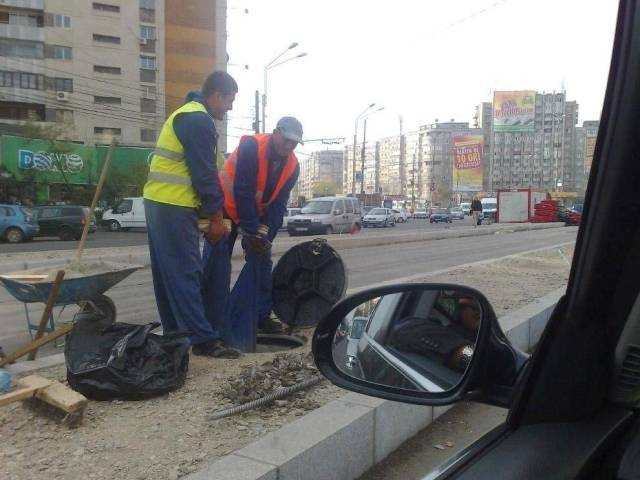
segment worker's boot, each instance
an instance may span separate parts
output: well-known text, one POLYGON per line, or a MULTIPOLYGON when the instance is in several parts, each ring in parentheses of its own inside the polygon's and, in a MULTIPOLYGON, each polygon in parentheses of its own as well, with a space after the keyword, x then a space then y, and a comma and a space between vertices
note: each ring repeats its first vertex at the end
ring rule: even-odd
POLYGON ((283 334, 284 330, 283 324, 278 320, 274 318, 268 317, 258 320, 258 333, 269 334, 283 334))
POLYGON ((205 356, 217 358, 234 359, 239 358, 243 354, 237 349, 228 347, 219 339, 195 345, 192 346, 192 353, 197 356, 205 356))

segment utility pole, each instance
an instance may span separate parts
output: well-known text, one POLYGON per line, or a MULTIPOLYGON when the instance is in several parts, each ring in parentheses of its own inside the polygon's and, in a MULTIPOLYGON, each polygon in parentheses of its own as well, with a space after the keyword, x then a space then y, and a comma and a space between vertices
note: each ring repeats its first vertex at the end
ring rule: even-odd
POLYGON ((257 134, 260 133, 260 113, 259 115, 260 107, 260 95, 257 89, 255 92, 255 106, 254 104, 255 111, 255 115, 253 125, 254 132, 257 134))
POLYGON ((366 138, 366 134, 367 120, 365 117, 364 123, 363 140, 362 144, 361 157, 361 193, 364 199, 365 189, 364 181, 365 167, 365 156, 366 138))

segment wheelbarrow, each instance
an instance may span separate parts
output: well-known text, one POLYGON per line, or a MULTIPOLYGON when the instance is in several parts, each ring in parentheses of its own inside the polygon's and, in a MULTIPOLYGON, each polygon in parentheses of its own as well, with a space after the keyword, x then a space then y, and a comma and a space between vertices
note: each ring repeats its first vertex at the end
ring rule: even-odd
MULTIPOLYGON (((80 306, 81 311, 87 311, 87 309, 98 310, 104 315, 104 323, 108 325, 114 322, 116 317, 116 308, 114 302, 103 293, 142 267, 138 266, 126 266, 126 268, 101 273, 84 275, 79 277, 64 279, 61 284, 54 305, 64 307, 74 304, 80 306)), ((45 281, 38 278, 44 276, 32 275, 0 275, 0 282, 13 297, 24 304, 25 314, 30 335, 32 335, 32 331, 38 329, 38 325, 32 324, 27 304, 32 303, 46 303, 54 283, 53 281, 45 281)), ((49 331, 54 330, 53 313, 49 319, 49 331)))

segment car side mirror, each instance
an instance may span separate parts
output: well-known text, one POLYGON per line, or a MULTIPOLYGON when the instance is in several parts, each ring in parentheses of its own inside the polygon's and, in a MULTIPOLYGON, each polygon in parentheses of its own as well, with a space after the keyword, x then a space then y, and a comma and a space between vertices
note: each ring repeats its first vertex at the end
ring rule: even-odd
POLYGON ((338 386, 364 394, 401 402, 430 405, 443 405, 470 399, 504 407, 509 405, 517 379, 529 356, 511 346, 501 329, 490 303, 480 292, 467 287, 445 284, 401 284, 367 290, 347 298, 338 303, 317 326, 312 344, 315 361, 322 374, 338 386))

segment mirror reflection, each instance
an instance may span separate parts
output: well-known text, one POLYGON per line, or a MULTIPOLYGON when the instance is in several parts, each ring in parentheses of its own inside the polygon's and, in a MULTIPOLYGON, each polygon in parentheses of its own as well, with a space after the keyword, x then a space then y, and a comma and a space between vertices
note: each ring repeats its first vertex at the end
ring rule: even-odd
POLYGON ((435 393, 450 390, 460 382, 472 359, 482 318, 481 305, 477 298, 462 290, 444 290, 419 286, 413 290, 389 294, 370 299, 351 311, 343 320, 336 331, 333 344, 333 358, 339 369, 349 376, 380 385, 435 393))

